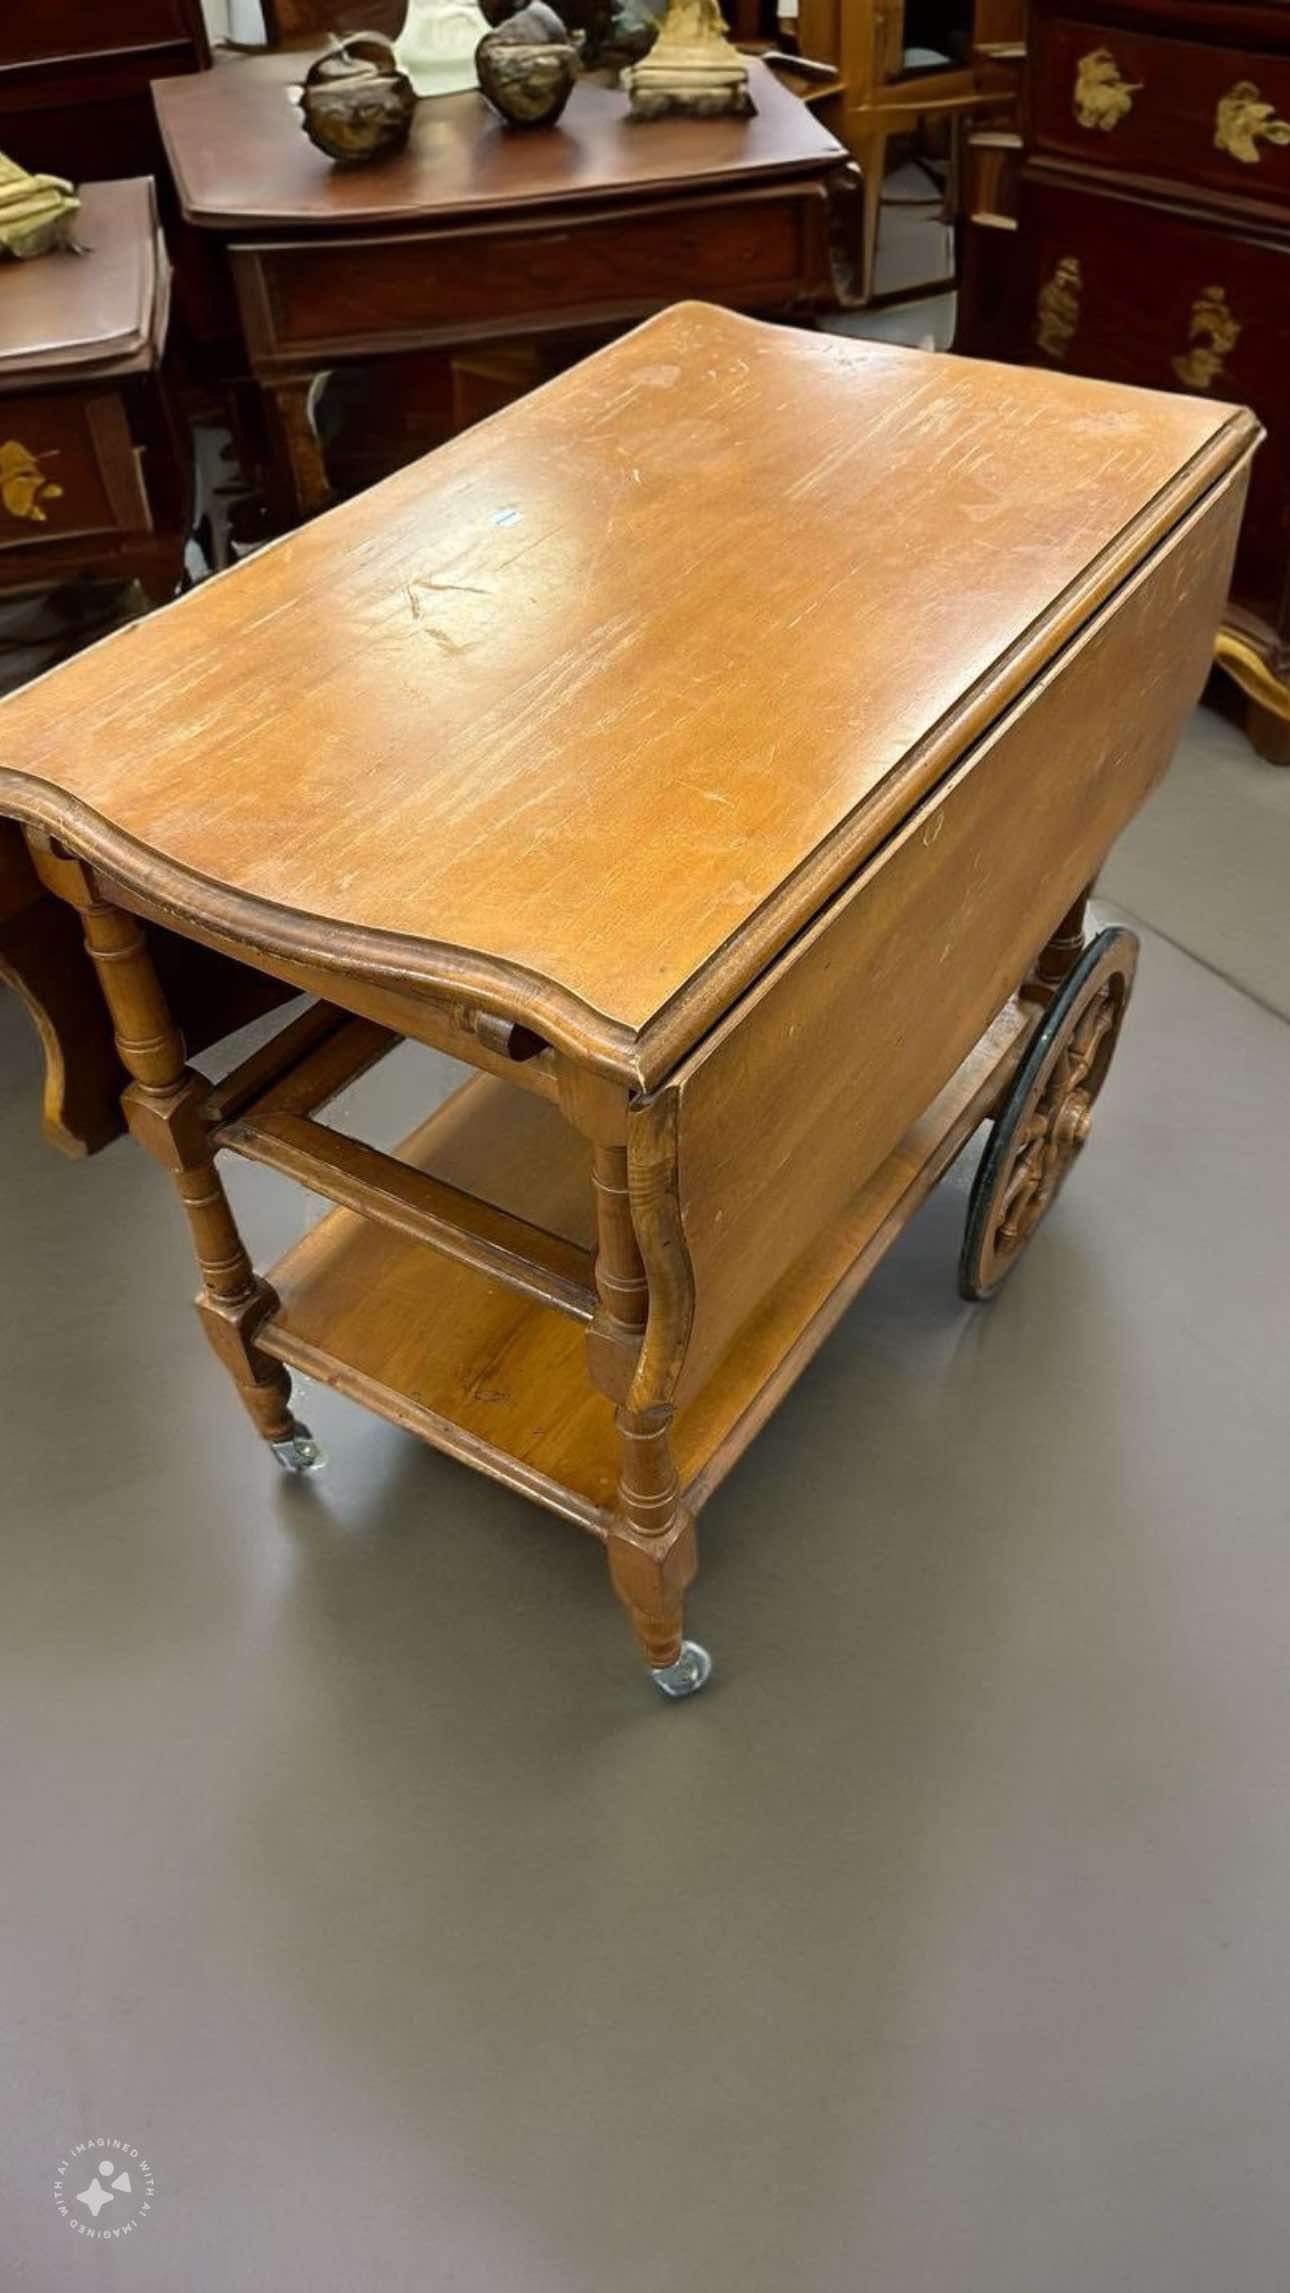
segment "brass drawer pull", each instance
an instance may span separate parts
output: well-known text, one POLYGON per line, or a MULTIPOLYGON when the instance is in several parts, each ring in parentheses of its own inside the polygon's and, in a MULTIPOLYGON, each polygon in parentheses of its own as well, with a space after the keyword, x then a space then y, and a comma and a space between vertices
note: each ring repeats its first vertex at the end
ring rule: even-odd
POLYGON ((1081 57, 1077 62, 1073 101, 1074 115, 1082 127, 1110 132, 1132 108, 1133 97, 1146 83, 1129 83, 1123 77, 1111 51, 1103 45, 1081 57))
POLYGON ((1256 83, 1242 79, 1218 99, 1215 118, 1214 146, 1243 164, 1257 164, 1261 158, 1260 141, 1282 147, 1290 142, 1290 123, 1277 117, 1274 105, 1263 100, 1256 83))
POLYGON ((1078 326, 1083 283, 1081 263, 1077 257, 1067 255, 1059 259, 1049 280, 1041 287, 1038 297, 1034 339, 1038 348, 1054 360, 1064 359, 1078 326))
POLYGON ((47 477, 39 465, 51 455, 38 455, 15 439, 0 443, 0 501, 11 516, 33 522, 47 523, 47 513, 41 503, 62 498, 64 489, 47 477))
POLYGON ((1202 289, 1192 305, 1189 327, 1190 350, 1173 357, 1171 364, 1175 375, 1191 390, 1208 390, 1223 372, 1225 362, 1238 341, 1243 328, 1231 312, 1224 290, 1219 285, 1202 289))

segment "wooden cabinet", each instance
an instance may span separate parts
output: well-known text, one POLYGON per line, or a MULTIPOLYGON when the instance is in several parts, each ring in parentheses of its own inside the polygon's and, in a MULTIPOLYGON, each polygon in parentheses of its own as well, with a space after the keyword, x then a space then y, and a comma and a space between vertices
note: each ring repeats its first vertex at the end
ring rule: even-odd
POLYGON ((176 313, 184 363, 219 373, 227 361, 226 345, 237 329, 227 282, 194 234, 185 231, 175 211, 152 96, 153 81, 205 69, 211 60, 200 0, 24 0, 10 0, 0 7, 0 150, 30 170, 56 173, 77 183, 153 176, 175 275, 176 313))
POLYGON ((1191 0, 1167 10, 1158 0, 1095 0, 1089 6, 1033 0, 1028 12, 1026 89, 1014 214, 977 214, 978 261, 968 254, 959 346, 969 351, 1250 405, 1265 425, 1217 654, 1241 697, 1232 697, 1255 744, 1271 761, 1290 762, 1290 276, 1290 8, 1191 0))
POLYGON ((148 530, 151 520, 123 404, 117 392, 78 392, 56 396, 19 396, 3 400, 4 443, 0 445, 0 545, 10 566, 9 554, 25 545, 42 550, 50 542, 87 540, 114 532, 133 533, 148 530), (24 468, 32 473, 24 482, 20 474, 24 468))
POLYGON ((161 370, 169 306, 169 274, 149 179, 85 185, 76 224, 84 252, 58 253, 13 268, 4 282, 4 335, 0 342, 0 591, 47 588, 80 576, 141 582, 158 603, 172 595, 180 576, 189 510, 187 459, 178 439, 161 370))
POLYGON ((370 242, 358 266, 345 242, 284 238, 269 248, 235 247, 232 259, 256 363, 311 357, 319 362, 390 341, 417 347, 460 343, 464 337, 547 332, 581 318, 603 324, 673 300, 713 298, 757 308, 793 305, 804 277, 827 278, 829 213, 817 183, 739 192, 695 206, 667 201, 649 212, 607 208, 517 228, 514 222, 416 233, 370 242))
POLYGON ((1285 406, 1290 360, 1290 233, 1279 235, 1251 218, 1221 219, 1103 184, 1077 186, 1042 177, 1027 184, 1022 268, 1027 359, 1160 389, 1183 389, 1252 406, 1269 433, 1255 461, 1236 570, 1234 595, 1273 632, 1280 624, 1290 548, 1290 425, 1285 406))
POLYGON ((1290 200, 1290 48, 1290 25, 1283 54, 1127 30, 1069 17, 1038 14, 1029 83, 1034 150, 1121 174, 1135 173, 1218 194, 1290 200))
POLYGON ((5 63, 129 54, 148 48, 206 47, 199 0, 113 0, 109 9, 99 0, 42 0, 39 9, 9 11, 0 46, 5 63))
POLYGON ((31 170, 43 169, 76 179, 107 179, 163 172, 150 90, 152 79, 201 68, 211 60, 199 0, 63 0, 41 0, 38 7, 15 5, 0 11, 0 148, 31 170))

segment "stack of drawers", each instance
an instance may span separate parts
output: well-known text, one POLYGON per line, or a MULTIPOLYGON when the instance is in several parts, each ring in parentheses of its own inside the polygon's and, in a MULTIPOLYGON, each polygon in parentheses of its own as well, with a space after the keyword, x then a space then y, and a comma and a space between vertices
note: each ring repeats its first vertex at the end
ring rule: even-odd
POLYGON ((1221 0, 1063 0, 1031 0, 1015 234, 1007 242, 1006 284, 988 317, 971 308, 971 261, 961 346, 1019 361, 1250 404, 1269 434, 1257 460, 1217 658, 1234 681, 1249 735, 1272 762, 1290 761, 1290 5, 1221 0))

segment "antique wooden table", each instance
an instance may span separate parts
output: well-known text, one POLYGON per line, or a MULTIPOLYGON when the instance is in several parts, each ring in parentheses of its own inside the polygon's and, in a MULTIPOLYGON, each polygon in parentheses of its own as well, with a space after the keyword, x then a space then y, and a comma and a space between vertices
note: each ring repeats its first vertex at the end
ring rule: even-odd
POLYGON ((78 912, 128 1071, 127 1122, 171 1174, 193 1229, 205 1327, 259 1430, 289 1466, 316 1461, 292 1412, 289 1369, 310 1373, 595 1534, 659 1685, 675 1695, 702 1683, 708 1659, 682 1635, 696 1514, 943 1170, 985 1120, 994 1125, 973 1194, 961 1281, 977 1297, 1003 1278, 1081 1147, 1133 978, 1132 937, 1114 929, 1084 945, 1082 898, 1113 838, 1160 774, 1206 671, 1258 427, 1231 408, 764 326, 700 306, 680 306, 440 452, 0 704, 0 814, 22 823, 44 887, 78 912), (148 948, 157 922, 317 998, 268 1045, 215 1085, 190 1066, 148 948), (392 1155, 318 1121, 324 1102, 406 1036, 448 1051, 476 1072, 392 1155), (224 1151, 283 1170, 337 1205, 263 1280, 252 1271, 215 1166, 224 1151))
POLYGON ((229 251, 249 360, 291 488, 286 513, 303 518, 330 501, 327 470, 310 417, 310 391, 320 371, 385 355, 622 326, 687 295, 762 314, 808 310, 831 301, 827 189, 848 155, 761 62, 749 60, 758 112, 753 119, 631 121, 621 89, 584 78, 555 129, 522 135, 504 128, 477 92, 420 104, 407 152, 373 167, 337 171, 304 137, 289 92, 309 60, 288 53, 155 84, 154 100, 184 215, 191 225, 218 238, 229 251))

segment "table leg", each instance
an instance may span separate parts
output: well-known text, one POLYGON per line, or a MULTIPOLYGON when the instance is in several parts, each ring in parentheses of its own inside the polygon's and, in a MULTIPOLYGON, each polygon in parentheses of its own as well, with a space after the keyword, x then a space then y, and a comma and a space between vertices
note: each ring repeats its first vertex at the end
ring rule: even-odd
POLYGON ((1049 990, 1059 989, 1082 957, 1086 943, 1086 912, 1092 889, 1091 884, 1083 891, 1059 924, 1037 957, 1032 976, 1037 985, 1049 990))
POLYGON ((93 986, 75 917, 62 902, 49 896, 35 877, 21 833, 8 822, 0 825, 0 978, 17 992, 36 1027, 44 1055, 43 1124, 49 1141, 70 1156, 92 1154, 120 1135, 124 1127, 120 1104, 123 1078, 108 1020, 93 986))
POLYGON ((862 210, 859 299, 866 304, 874 294, 887 139, 886 134, 870 132, 852 139, 851 148, 862 174, 862 210))
POLYGON ((69 855, 36 852, 37 872, 49 888, 78 911, 85 944, 94 965, 113 1026, 117 1054, 132 1079, 121 1100, 130 1131, 171 1176, 187 1217, 203 1286, 196 1305, 208 1339, 229 1372, 254 1425, 288 1470, 311 1470, 319 1456, 307 1432, 292 1415, 290 1378, 284 1368, 256 1347, 255 1334, 278 1303, 274 1290, 254 1273, 215 1164, 201 1108, 210 1088, 204 1077, 186 1065, 183 1040, 173 1020, 137 919, 101 899, 87 868, 69 855))
POLYGON ((596 1284, 601 1304, 589 1339, 588 1358, 595 1380, 614 1402, 620 1461, 617 1514, 607 1539, 611 1583, 627 1611, 639 1646, 661 1691, 672 1698, 692 1693, 707 1680, 711 1663, 705 1651, 684 1637, 683 1600, 697 1565, 694 1521, 684 1504, 671 1447, 672 1408, 666 1382, 642 1367, 650 1304, 649 1276, 633 1218, 626 1146, 602 1142, 593 1144, 592 1156, 597 1228, 596 1284))
POLYGON ((607 1546, 611 1581, 628 1614, 639 1645, 659 1687, 668 1695, 686 1694, 703 1685, 711 1665, 705 1651, 684 1638, 684 1593, 698 1566, 693 1518, 684 1507, 670 1441, 672 1411, 669 1404, 646 1410, 620 1408, 616 1413, 620 1458, 618 1500, 620 1517, 612 1527, 607 1546))
POLYGON ((294 521, 306 520, 332 505, 333 495, 319 438, 309 410, 315 376, 263 384, 271 438, 288 481, 289 509, 294 521))

